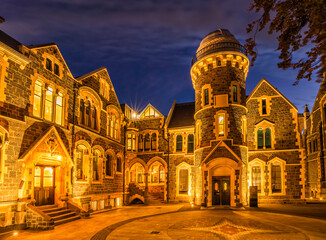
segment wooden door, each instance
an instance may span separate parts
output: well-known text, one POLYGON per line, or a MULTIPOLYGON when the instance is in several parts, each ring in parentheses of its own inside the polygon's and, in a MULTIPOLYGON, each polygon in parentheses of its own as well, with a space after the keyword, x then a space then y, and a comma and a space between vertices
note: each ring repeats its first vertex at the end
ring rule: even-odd
POLYGON ((229 206, 230 204, 230 177, 226 177, 222 176, 224 177, 213 177, 212 182, 212 205, 222 205, 229 206))
POLYGON ((34 193, 35 205, 37 206, 54 204, 54 191, 55 171, 54 167, 50 166, 37 166, 35 167, 34 176, 34 193))

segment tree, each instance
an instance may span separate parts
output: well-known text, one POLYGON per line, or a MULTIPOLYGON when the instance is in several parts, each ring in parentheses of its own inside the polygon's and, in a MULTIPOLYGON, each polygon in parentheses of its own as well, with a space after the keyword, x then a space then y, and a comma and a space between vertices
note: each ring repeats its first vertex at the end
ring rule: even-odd
POLYGON ((300 79, 306 79, 311 80, 313 71, 317 73, 317 81, 321 81, 326 70, 326 4, 325 0, 254 0, 250 5, 249 11, 254 11, 261 14, 259 18, 247 25, 247 33, 252 33, 253 37, 246 39, 245 47, 248 53, 252 58, 251 65, 253 66, 257 57, 256 42, 256 34, 266 28, 268 28, 268 34, 277 33, 278 47, 276 50, 280 51, 278 67, 282 69, 298 69, 298 73, 297 78, 293 85, 298 84, 300 79), (297 61, 293 61, 293 53, 300 49, 310 49, 306 52, 306 56, 297 61))

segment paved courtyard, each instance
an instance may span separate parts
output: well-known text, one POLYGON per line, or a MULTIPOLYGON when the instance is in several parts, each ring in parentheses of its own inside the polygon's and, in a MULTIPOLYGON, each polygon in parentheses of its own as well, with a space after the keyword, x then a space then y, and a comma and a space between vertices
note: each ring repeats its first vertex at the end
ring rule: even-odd
POLYGON ((57 226, 53 231, 31 231, 31 230, 16 232, 16 235, 12 232, 5 235, 0 235, 0 239, 20 239, 29 240, 40 239, 44 240, 49 239, 90 239, 94 240, 117 239, 294 239, 298 240, 303 239, 326 239, 326 205, 300 206, 276 205, 270 205, 262 206, 258 209, 233 209, 225 208, 203 209, 179 204, 177 205, 137 206, 130 206, 120 209, 93 215, 88 219, 83 219, 63 225, 57 226))

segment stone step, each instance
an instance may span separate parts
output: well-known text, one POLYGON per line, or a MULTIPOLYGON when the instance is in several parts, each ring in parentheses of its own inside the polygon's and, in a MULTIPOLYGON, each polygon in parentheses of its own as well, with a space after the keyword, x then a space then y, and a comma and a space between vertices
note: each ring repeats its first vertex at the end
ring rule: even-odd
POLYGON ((75 214, 77 213, 73 212, 69 211, 71 212, 64 214, 53 217, 52 218, 55 222, 62 219, 66 219, 77 215, 75 214))
POLYGON ((56 221, 54 221, 54 224, 55 226, 63 224, 74 221, 80 219, 80 216, 74 216, 67 218, 56 221))
POLYGON ((36 208, 41 210, 41 211, 49 209, 58 208, 58 207, 57 203, 56 205, 49 205, 37 206, 36 208))
POLYGON ((66 214, 72 212, 68 209, 62 209, 64 210, 60 210, 49 213, 45 213, 47 214, 51 217, 53 217, 66 214))
POLYGON ((60 210, 65 210, 65 208, 61 207, 63 208, 57 208, 59 207, 55 208, 43 209, 39 209, 42 211, 47 214, 49 214, 53 212, 62 211, 60 210))

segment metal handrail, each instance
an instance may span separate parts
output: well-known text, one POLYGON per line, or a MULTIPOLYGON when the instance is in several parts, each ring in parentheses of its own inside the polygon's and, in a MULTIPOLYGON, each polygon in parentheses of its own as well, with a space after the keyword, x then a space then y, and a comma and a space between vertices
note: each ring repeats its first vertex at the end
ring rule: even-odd
POLYGON ((244 47, 241 45, 237 43, 225 42, 221 43, 216 43, 203 48, 195 54, 194 55, 192 59, 191 64, 192 65, 196 62, 197 62, 199 58, 209 55, 209 54, 221 51, 237 51, 246 55, 246 51, 244 47))

